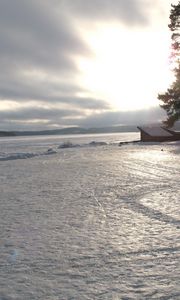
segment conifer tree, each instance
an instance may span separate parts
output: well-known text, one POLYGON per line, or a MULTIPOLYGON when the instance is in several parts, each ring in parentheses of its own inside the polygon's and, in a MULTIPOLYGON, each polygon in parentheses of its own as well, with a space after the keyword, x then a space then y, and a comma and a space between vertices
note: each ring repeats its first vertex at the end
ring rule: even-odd
POLYGON ((166 110, 167 114, 167 120, 163 123, 168 127, 172 127, 176 121, 180 120, 180 0, 177 5, 171 5, 172 8, 170 14, 170 24, 168 25, 172 33, 171 37, 172 41, 172 58, 173 62, 175 65, 174 69, 175 79, 171 86, 167 90, 164 94, 159 94, 158 97, 162 104, 160 104, 161 107, 166 110))

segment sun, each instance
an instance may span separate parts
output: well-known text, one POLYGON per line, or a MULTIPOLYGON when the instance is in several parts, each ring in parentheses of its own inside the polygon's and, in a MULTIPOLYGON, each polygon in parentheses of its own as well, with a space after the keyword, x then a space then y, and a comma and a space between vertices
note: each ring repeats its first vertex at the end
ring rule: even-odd
POLYGON ((98 30, 84 33, 86 41, 94 54, 94 58, 80 58, 78 61, 78 66, 81 72, 81 84, 83 84, 92 96, 104 99, 110 103, 113 110, 134 110, 147 108, 158 105, 157 94, 166 89, 172 81, 173 75, 170 69, 169 61, 170 47, 170 38, 167 32, 161 31, 157 32, 153 31, 134 30, 129 31, 117 26, 101 27, 98 30))

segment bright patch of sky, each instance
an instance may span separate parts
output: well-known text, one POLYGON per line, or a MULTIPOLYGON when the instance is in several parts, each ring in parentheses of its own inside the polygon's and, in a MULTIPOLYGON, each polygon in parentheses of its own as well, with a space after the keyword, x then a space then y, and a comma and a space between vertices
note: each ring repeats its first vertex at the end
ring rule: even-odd
POLYGON ((110 102, 113 109, 118 110, 135 110, 159 105, 156 95, 161 91, 165 90, 168 85, 172 82, 173 74, 170 69, 169 52, 170 40, 168 34, 162 31, 158 32, 154 31, 137 30, 131 31, 112 26, 107 28, 102 27, 98 28, 97 33, 89 32, 83 35, 87 38, 89 45, 95 54, 94 59, 84 58, 80 58, 78 63, 82 74, 81 80, 91 93, 92 96, 100 97, 110 102))

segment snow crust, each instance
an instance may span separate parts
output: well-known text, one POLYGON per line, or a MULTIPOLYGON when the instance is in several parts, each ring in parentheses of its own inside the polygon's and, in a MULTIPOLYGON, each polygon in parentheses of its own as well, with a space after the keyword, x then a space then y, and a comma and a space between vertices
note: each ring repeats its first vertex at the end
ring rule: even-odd
POLYGON ((12 300, 55 299, 166 299, 179 300, 179 258, 180 244, 179 231, 180 225, 179 204, 180 194, 179 185, 180 163, 180 142, 152 143, 124 143, 119 148, 119 142, 137 140, 138 135, 132 134, 95 136, 71 138, 45 137, 17 139, 1 139, 0 157, 8 158, 0 162, 0 299, 12 300), (79 147, 58 148, 68 140, 79 147), (10 156, 18 158, 9 160, 10 156))

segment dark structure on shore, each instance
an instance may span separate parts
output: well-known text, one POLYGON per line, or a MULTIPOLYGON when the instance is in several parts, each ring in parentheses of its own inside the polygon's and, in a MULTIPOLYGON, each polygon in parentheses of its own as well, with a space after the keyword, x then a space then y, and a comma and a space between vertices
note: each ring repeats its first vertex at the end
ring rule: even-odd
POLYGON ((144 142, 159 142, 172 141, 176 141, 180 140, 180 132, 175 131, 167 129, 167 128, 155 126, 144 126, 142 127, 137 127, 140 131, 141 135, 140 139, 144 142))

